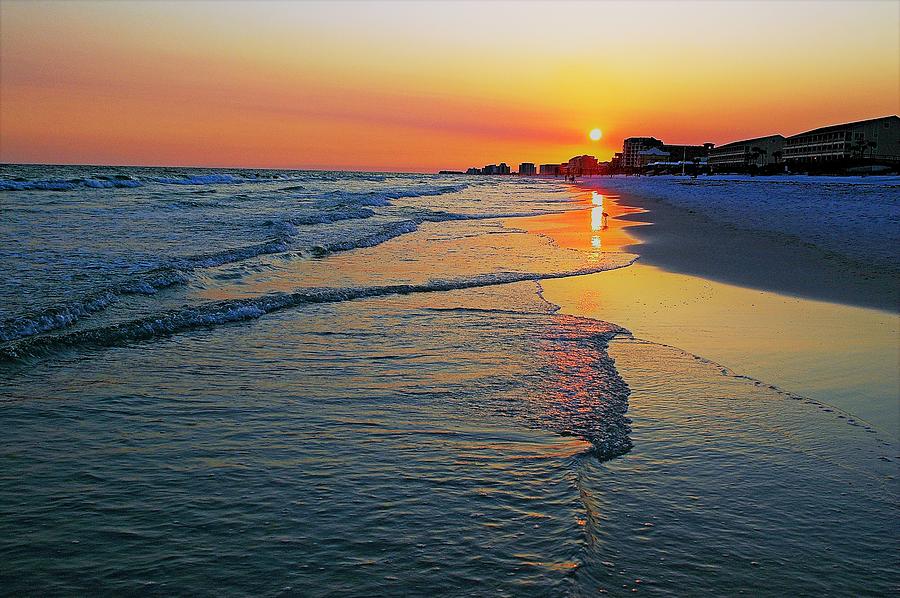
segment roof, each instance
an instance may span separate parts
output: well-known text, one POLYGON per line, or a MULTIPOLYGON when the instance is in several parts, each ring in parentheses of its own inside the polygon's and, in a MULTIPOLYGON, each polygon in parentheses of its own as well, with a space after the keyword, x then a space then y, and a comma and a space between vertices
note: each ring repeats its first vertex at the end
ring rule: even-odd
POLYGON ((713 152, 724 148, 728 148, 740 145, 744 145, 766 141, 778 138, 785 139, 781 134, 767 136, 731 142, 712 148, 713 152))
POLYGON ((894 115, 891 115, 882 117, 828 126, 815 129, 793 135, 790 137, 796 137, 804 135, 816 134, 839 131, 845 129, 871 123, 883 121, 890 119, 895 119, 900 121, 900 116, 894 115))
POLYGON ((658 148, 651 148, 651 149, 638 152, 638 155, 663 156, 669 156, 671 153, 663 151, 658 148))

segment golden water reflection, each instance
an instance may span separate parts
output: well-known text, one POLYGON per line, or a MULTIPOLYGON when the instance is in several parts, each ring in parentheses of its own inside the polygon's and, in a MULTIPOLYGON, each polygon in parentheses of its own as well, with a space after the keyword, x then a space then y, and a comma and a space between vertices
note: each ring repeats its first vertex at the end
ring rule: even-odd
POLYGON ((558 246, 583 251, 593 256, 603 253, 627 251, 628 246, 637 242, 628 233, 626 228, 646 224, 641 222, 621 220, 616 219, 621 215, 644 212, 642 209, 619 204, 616 196, 580 189, 572 187, 577 203, 584 208, 559 214, 551 214, 535 218, 519 218, 507 220, 506 225, 512 227, 547 236, 553 239, 558 246))
MULTIPOLYGON (((604 210, 604 196, 596 192, 592 192, 592 203, 594 207, 591 210, 591 230, 596 231, 605 230, 607 227, 607 221, 608 215, 604 210)), ((599 236, 595 236, 592 240, 592 246, 598 248, 600 247, 599 236), (594 239, 596 239, 598 243, 594 244, 594 239)))

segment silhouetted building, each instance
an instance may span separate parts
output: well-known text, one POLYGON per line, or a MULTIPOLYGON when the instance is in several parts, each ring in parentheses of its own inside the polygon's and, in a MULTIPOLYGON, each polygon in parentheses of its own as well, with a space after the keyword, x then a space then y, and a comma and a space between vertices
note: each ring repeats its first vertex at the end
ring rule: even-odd
POLYGON ((661 149, 660 147, 652 147, 648 149, 638 152, 637 168, 643 168, 651 164, 662 163, 667 163, 671 161, 672 157, 670 153, 661 149))
POLYGON ((610 168, 610 172, 620 172, 623 167, 623 152, 616 152, 611 160, 609 164, 610 168))
POLYGON ((690 162, 694 163, 703 161, 708 155, 714 144, 706 143, 700 145, 668 144, 654 137, 632 137, 624 140, 621 162, 616 164, 616 169, 630 171, 637 170, 655 161, 690 162), (662 153, 655 153, 651 150, 657 150, 662 153))
POLYGON ((567 174, 575 176, 590 176, 599 174, 599 168, 597 158, 589 155, 582 155, 571 158, 565 165, 565 170, 567 174))
POLYGON ((853 159, 851 158, 888 162, 900 162, 900 117, 893 115, 885 117, 823 127, 788 137, 784 142, 783 156, 785 161, 789 163, 820 162, 853 159))
POLYGON ((518 173, 521 175, 536 175, 536 170, 534 163, 521 163, 518 168, 518 173))
POLYGON ((539 173, 542 175, 560 176, 560 164, 541 164, 539 168, 539 173))
POLYGON ((710 151, 708 163, 711 168, 719 171, 745 168, 751 166, 762 167, 779 162, 782 154, 785 139, 781 134, 731 142, 714 148, 710 151))
POLYGON ((622 167, 627 170, 640 168, 640 152, 664 145, 662 141, 652 137, 632 137, 624 140, 623 144, 622 161, 622 167))
POLYGON ((482 173, 481 169, 473 167, 467 169, 466 174, 471 175, 478 175, 482 174, 482 173))
POLYGON ((501 162, 498 166, 498 170, 497 174, 503 174, 507 175, 510 174, 511 170, 509 166, 505 163, 501 162))
POLYGON ((697 162, 707 157, 714 146, 714 143, 705 143, 701 145, 665 144, 659 147, 661 150, 669 153, 672 161, 697 162))

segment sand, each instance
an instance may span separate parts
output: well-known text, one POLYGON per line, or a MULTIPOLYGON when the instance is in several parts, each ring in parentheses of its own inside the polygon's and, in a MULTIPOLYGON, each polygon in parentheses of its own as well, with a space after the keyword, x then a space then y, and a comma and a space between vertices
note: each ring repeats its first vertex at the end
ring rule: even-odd
POLYGON ((869 423, 890 438, 900 439, 900 372, 900 320, 891 306, 896 306, 896 286, 890 278, 869 272, 863 279, 857 265, 773 234, 756 235, 659 202, 633 197, 600 196, 584 188, 574 188, 587 209, 567 214, 507 221, 511 225, 548 236, 561 246, 599 252, 626 252, 639 254, 639 261, 628 268, 586 276, 543 282, 545 299, 561 306, 561 312, 609 321, 629 329, 635 337, 675 347, 716 362, 736 372, 798 394, 827 402, 869 423), (603 211, 609 215, 603 229, 603 211))

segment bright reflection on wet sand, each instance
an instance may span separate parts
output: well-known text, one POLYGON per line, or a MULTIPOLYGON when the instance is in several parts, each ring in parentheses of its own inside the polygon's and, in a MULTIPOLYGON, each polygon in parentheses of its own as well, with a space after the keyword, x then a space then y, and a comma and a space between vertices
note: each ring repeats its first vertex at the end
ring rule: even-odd
MULTIPOLYGON (((894 398, 900 385, 897 318, 880 311, 805 299, 723 283, 641 264, 640 260, 626 269, 543 283, 546 299, 563 307, 561 312, 601 319, 624 326, 640 338, 675 346, 727 366, 736 371, 795 392, 829 402, 879 426, 885 432, 897 438, 900 419, 894 398)), ((592 206, 590 219, 582 212, 543 217, 515 224, 552 237, 559 246, 617 252, 638 242, 626 232, 632 226, 645 224, 618 220, 619 215, 643 211, 619 204, 615 196, 606 195, 603 202, 610 215, 608 228, 597 232, 594 228, 595 220, 592 206)), ((585 194, 587 200, 602 196, 585 194)))

